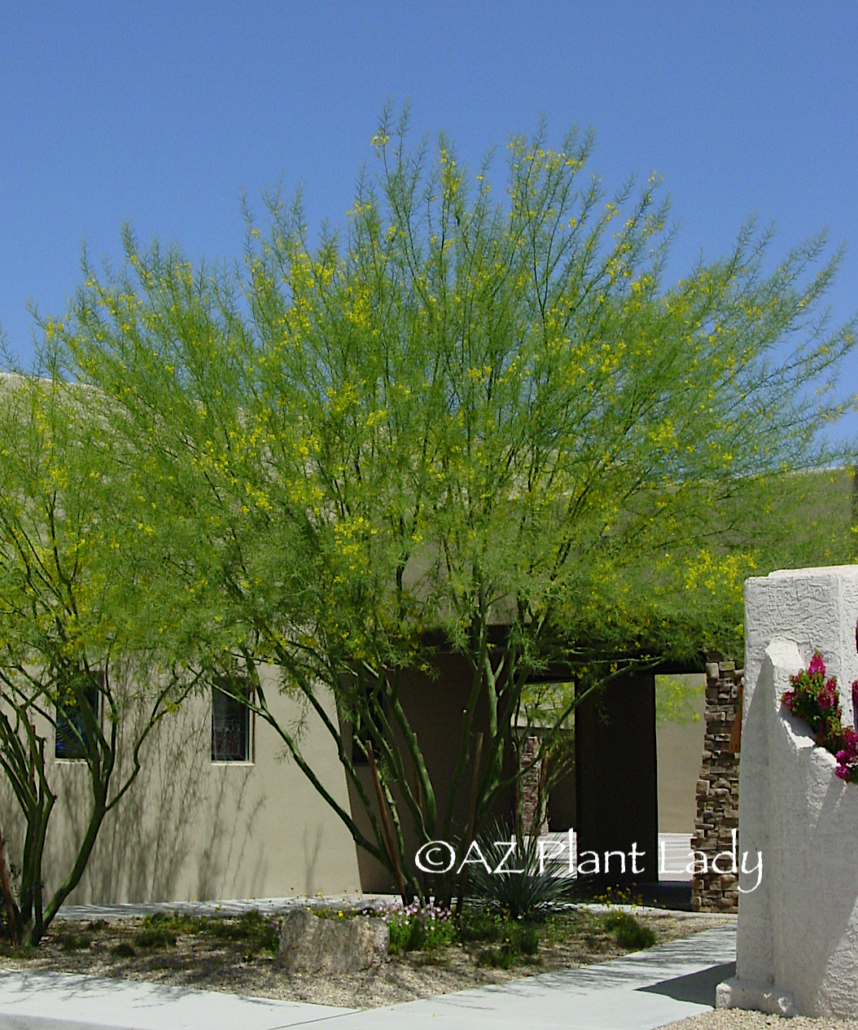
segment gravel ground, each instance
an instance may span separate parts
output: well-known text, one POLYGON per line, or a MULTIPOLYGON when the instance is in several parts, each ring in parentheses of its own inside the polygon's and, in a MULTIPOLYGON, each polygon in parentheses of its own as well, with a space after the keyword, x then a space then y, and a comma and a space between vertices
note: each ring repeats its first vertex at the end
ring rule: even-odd
MULTIPOLYGON (((581 933, 576 938, 540 946, 540 962, 507 970, 478 967, 473 954, 458 946, 431 953, 416 952, 391 958, 381 970, 344 976, 287 975, 277 969, 270 955, 247 956, 242 942, 216 941, 193 935, 179 935, 175 948, 139 954, 133 958, 120 958, 112 952, 121 942, 132 942, 143 924, 139 918, 113 919, 93 925, 92 920, 64 919, 54 925, 36 954, 28 959, 0 953, 0 969, 16 969, 75 972, 257 996, 364 1009, 433 996, 575 966, 606 961, 623 953, 608 935, 599 932, 581 933), (69 935, 93 938, 87 948, 68 950, 69 935)), ((757 1012, 733 1009, 708 1012, 669 1025, 672 1030, 858 1030, 858 1021, 800 1017, 789 1020, 757 1012)), ((731 918, 638 910, 640 922, 652 928, 659 944, 728 922, 731 918)))
POLYGON ((732 1009, 728 1010, 716 1010, 669 1024, 670 1030, 766 1030, 766 1028, 783 1028, 783 1030, 858 1030, 858 1021, 821 1018, 796 1017, 789 1019, 745 1010, 732 1009))
MULTIPOLYGON (((140 946, 138 934, 144 928, 141 919, 92 922, 67 920, 53 924, 38 950, 29 958, 0 954, 0 968, 81 973, 265 997, 365 1009, 449 993, 475 987, 608 960, 626 953, 598 920, 584 916, 576 924, 576 931, 541 941, 538 960, 527 960, 509 970, 477 964, 482 945, 448 947, 431 952, 412 952, 391 957, 380 969, 342 976, 290 975, 278 969, 270 953, 247 954, 247 943, 240 940, 216 939, 207 934, 179 933, 173 946, 152 949, 140 946), (133 947, 133 956, 116 951, 123 945, 133 947)), ((659 944, 732 921, 729 917, 661 913, 638 914, 639 921, 652 929, 659 944)))

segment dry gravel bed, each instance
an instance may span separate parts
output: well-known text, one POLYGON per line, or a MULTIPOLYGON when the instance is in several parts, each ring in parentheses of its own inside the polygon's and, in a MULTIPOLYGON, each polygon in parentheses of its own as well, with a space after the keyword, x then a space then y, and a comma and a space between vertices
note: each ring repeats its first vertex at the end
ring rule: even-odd
MULTIPOLYGON (((80 973, 296 1001, 364 1009, 435 996, 474 987, 608 960, 625 953, 591 915, 570 916, 570 926, 542 937, 537 959, 507 970, 477 965, 478 947, 452 947, 433 952, 415 952, 393 957, 379 970, 344 976, 287 975, 276 967, 273 956, 264 952, 250 956, 243 941, 217 939, 205 933, 179 933, 173 946, 149 950, 136 945, 134 957, 119 957, 112 952, 122 944, 134 946, 143 920, 129 919, 98 923, 66 921, 55 923, 36 952, 26 959, 6 952, 0 955, 0 968, 80 973)), ((670 1025, 671 1030, 858 1030, 858 1022, 798 1017, 789 1021, 761 1013, 732 1010, 708 1012, 670 1025)), ((652 929, 659 944, 730 922, 722 916, 640 915, 638 921, 652 929)))
MULTIPOLYGON (((480 946, 455 946, 430 952, 414 952, 392 957, 380 970, 340 976, 288 975, 277 968, 273 956, 264 952, 249 956, 244 942, 218 939, 202 933, 179 933, 173 946, 148 950, 135 943, 143 922, 139 919, 94 923, 64 921, 53 925, 31 958, 0 954, 0 968, 72 972, 352 1008, 372 1008, 607 960, 626 953, 592 915, 574 912, 555 923, 556 930, 542 934, 538 956, 508 970, 477 965, 480 946), (134 946, 137 955, 121 958, 112 952, 121 944, 134 946), (81 937, 89 946, 80 949, 81 937), (70 951, 70 941, 79 946, 70 951)), ((640 915, 639 921, 652 929, 659 944, 728 922, 728 917, 709 916, 640 915)))
POLYGON ((823 1018, 796 1017, 789 1019, 743 1010, 733 1009, 729 1010, 715 1010, 680 1021, 669 1024, 670 1030, 766 1030, 770 1028, 774 1030, 858 1030, 858 1021, 823 1018))

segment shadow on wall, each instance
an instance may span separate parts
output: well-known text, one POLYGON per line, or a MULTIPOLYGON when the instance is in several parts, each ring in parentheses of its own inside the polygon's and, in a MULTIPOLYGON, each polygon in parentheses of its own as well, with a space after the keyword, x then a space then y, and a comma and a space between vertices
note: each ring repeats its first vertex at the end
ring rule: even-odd
MULTIPOLYGON (((142 767, 132 788, 106 819, 81 885, 70 900, 78 903, 91 898, 127 898, 134 901, 172 896, 182 867, 190 852, 189 830, 203 794, 203 763, 201 762, 209 726, 185 708, 164 719, 141 753, 142 767)), ((66 769, 60 784, 59 804, 68 830, 57 838, 50 857, 68 855, 84 830, 85 770, 66 769)), ((126 749, 120 748, 115 779, 119 779, 132 764, 126 749)), ((135 720, 139 725, 146 717, 145 712, 138 712, 135 720)))
POLYGON ((256 820, 265 803, 261 796, 254 801, 250 798, 249 782, 252 771, 250 766, 232 767, 209 765, 212 791, 212 796, 207 806, 207 843, 198 864, 196 898, 200 900, 223 898, 235 892, 228 889, 232 879, 230 873, 243 868, 245 854, 252 839, 256 820))
MULTIPOLYGON (((253 821, 264 801, 259 798, 250 810, 246 796, 251 767, 227 768, 210 763, 210 715, 206 705, 194 699, 163 719, 141 750, 141 769, 131 788, 104 822, 82 882, 67 900, 71 904, 106 900, 146 901, 186 897, 201 899, 229 894, 230 876, 241 867, 241 859, 252 834, 253 821)), ((68 868, 83 833, 89 804, 87 771, 82 762, 54 763, 52 783, 58 795, 50 833, 45 866, 49 878, 55 869, 58 877, 68 868)), ((120 747, 114 782, 130 767, 131 754, 120 747)), ((132 717, 137 724, 148 716, 142 709, 132 717)))
POLYGON ((317 824, 313 835, 308 827, 304 827, 303 838, 303 851, 304 857, 305 879, 303 890, 304 895, 308 897, 312 896, 316 893, 315 872, 318 865, 323 843, 323 831, 321 825, 317 824))
MULTIPOLYGON (((105 820, 82 881, 68 899, 68 904, 275 896, 298 892, 349 892, 359 889, 357 861, 352 837, 294 763, 281 761, 281 741, 268 725, 251 723, 252 761, 211 762, 211 692, 200 691, 159 722, 141 750, 141 769, 133 785, 105 820)), ((83 761, 54 761, 52 729, 45 734, 49 754, 48 777, 58 799, 52 814, 45 857, 45 895, 52 891, 71 869, 91 806, 88 769, 83 761)), ((273 690, 270 696, 277 715, 287 726, 297 720, 303 728, 304 755, 339 804, 347 804, 346 784, 337 751, 320 719, 307 715, 295 701, 273 690)), ((10 864, 19 865, 25 826, 7 781, 0 775, 0 816, 10 864)), ((124 737, 128 741, 147 715, 141 708, 123 714, 124 737)), ((120 745, 113 789, 129 766, 131 753, 120 745)), ((275 672, 265 673, 275 683, 275 672)), ((328 715, 335 715, 331 700, 328 715)))
MULTIPOLYGON (((105 820, 81 883, 69 899, 69 903, 86 903, 93 899, 116 898, 139 901, 171 896, 191 848, 189 833, 204 792, 204 746, 209 726, 198 713, 184 707, 163 720, 141 749, 141 769, 132 787, 105 820)), ((55 764, 53 781, 59 794, 49 841, 47 872, 55 869, 61 874, 84 831, 89 801, 86 769, 80 762, 55 764)), ((114 783, 131 767, 131 756, 120 746, 114 783)), ((131 722, 139 726, 147 715, 140 709, 131 722)))
POLYGON ((26 825, 14 793, 6 777, 0 771, 0 828, 2 832, 5 855, 12 893, 17 897, 20 880, 21 852, 19 842, 23 842, 26 829, 26 825))

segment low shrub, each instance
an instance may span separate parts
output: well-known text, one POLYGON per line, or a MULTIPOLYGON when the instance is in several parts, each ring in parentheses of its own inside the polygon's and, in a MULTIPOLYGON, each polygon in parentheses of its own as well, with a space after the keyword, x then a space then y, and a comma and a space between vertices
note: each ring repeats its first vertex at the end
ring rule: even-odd
POLYGON ((165 912, 156 912, 144 918, 142 925, 147 928, 158 928, 178 934, 195 934, 205 929, 213 920, 209 918, 179 913, 165 912))
POLYGON ((612 932, 615 939, 620 946, 632 950, 642 950, 653 946, 656 941, 655 935, 650 928, 642 926, 634 916, 627 912, 616 911, 609 913, 603 917, 603 925, 612 932))
POLYGON ((78 934, 71 932, 61 932, 57 934, 55 939, 62 949, 68 951, 86 950, 90 948, 92 944, 92 938, 85 934, 78 934))
POLYGON ((546 851, 546 861, 541 864, 540 837, 532 836, 519 840, 511 854, 508 846, 515 837, 513 829, 503 822, 495 821, 476 839, 480 850, 472 857, 477 860, 470 863, 467 887, 468 898, 508 914, 514 918, 520 918, 570 903, 578 894, 577 882, 574 877, 557 875, 548 862, 550 851, 546 851), (485 862, 479 860, 480 854, 485 862))
POLYGON ((436 905, 431 900, 423 904, 417 899, 404 908, 400 903, 392 903, 382 909, 381 914, 387 923, 390 935, 389 952, 393 954, 417 950, 428 951, 451 945, 456 942, 456 929, 448 909, 436 905))
POLYGON ((510 969, 520 962, 520 956, 510 949, 502 946, 500 949, 487 948, 482 950, 477 957, 477 965, 495 968, 510 969))
POLYGON ((139 947, 157 949, 176 945, 176 935, 173 930, 165 926, 144 927, 137 932, 134 938, 135 942, 139 947))
POLYGON ((634 893, 632 886, 607 886, 602 894, 595 895, 591 898, 593 902, 610 906, 617 905, 639 906, 643 905, 643 897, 640 892, 634 893))
POLYGON ((527 961, 537 955, 539 946, 539 935, 536 927, 530 924, 513 923, 509 930, 508 935, 502 940, 499 948, 487 948, 482 950, 477 957, 478 964, 491 967, 509 969, 516 965, 527 961))
POLYGON ((233 941, 247 942, 249 954, 254 954, 260 951, 268 951, 276 954, 279 946, 279 936, 276 923, 262 915, 259 911, 254 909, 243 913, 238 919, 221 918, 202 920, 201 930, 219 939, 233 941))
POLYGON ((143 921, 143 928, 134 939, 142 947, 163 947, 175 944, 177 934, 204 934, 219 940, 246 943, 246 958, 251 959, 262 950, 276 955, 279 945, 279 935, 276 922, 262 915, 259 911, 254 909, 243 913, 240 917, 216 916, 211 917, 158 912, 146 917, 143 921))
POLYGON ((496 911, 481 909, 467 908, 463 913, 458 925, 458 932, 459 940, 463 943, 495 943, 505 940, 514 930, 517 923, 508 916, 496 911))

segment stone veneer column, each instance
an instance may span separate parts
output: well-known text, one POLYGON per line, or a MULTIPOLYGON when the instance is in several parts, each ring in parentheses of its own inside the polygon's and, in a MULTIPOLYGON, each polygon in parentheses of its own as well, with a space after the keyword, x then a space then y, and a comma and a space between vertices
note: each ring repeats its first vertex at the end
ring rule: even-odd
POLYGON ((541 742, 537 734, 528 734, 523 741, 520 756, 521 767, 525 769, 518 782, 522 825, 526 834, 534 833, 541 835, 547 831, 547 814, 544 787, 544 760, 536 761, 541 742))
POLYGON ((738 876, 732 873, 720 874, 712 870, 712 860, 718 853, 731 850, 733 842, 732 833, 738 826, 738 784, 739 776, 738 731, 741 726, 740 692, 744 672, 731 661, 708 662, 706 669, 705 739, 701 774, 697 784, 697 806, 696 831, 692 839, 692 847, 707 856, 707 872, 696 874, 692 879, 692 907, 696 912, 738 912, 738 876))

